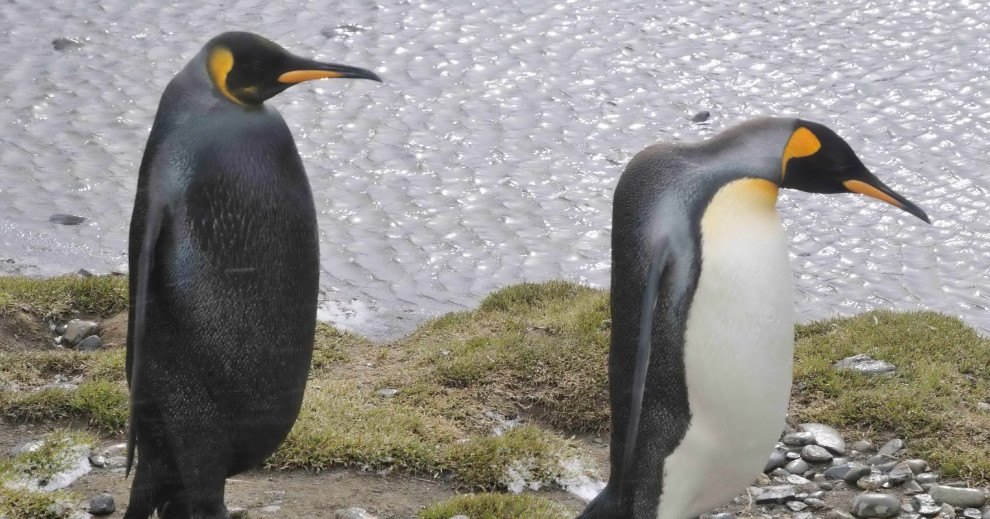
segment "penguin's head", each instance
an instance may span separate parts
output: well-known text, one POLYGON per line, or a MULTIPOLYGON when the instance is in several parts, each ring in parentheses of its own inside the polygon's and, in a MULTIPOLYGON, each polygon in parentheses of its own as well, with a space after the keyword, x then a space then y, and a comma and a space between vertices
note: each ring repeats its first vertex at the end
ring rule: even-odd
POLYGON ((922 209, 887 186, 866 168, 848 144, 832 130, 820 124, 797 119, 794 128, 785 147, 781 160, 781 187, 796 189, 813 193, 860 193, 891 204, 929 223, 929 218, 922 209))
POLYGON ((330 78, 359 78, 382 81, 377 75, 369 70, 338 64, 320 62, 295 56, 277 44, 258 35, 246 32, 227 32, 214 37, 205 47, 207 72, 215 89, 227 99, 239 105, 250 106, 258 105, 293 85, 308 80, 330 78))

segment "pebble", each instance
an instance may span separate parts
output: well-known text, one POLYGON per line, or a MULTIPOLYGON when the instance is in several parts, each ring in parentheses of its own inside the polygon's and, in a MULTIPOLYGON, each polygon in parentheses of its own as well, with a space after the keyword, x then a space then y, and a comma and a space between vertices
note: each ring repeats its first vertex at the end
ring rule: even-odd
POLYGON ((281 507, 280 505, 269 505, 263 507, 258 510, 263 513, 275 513, 279 511, 281 507))
POLYGON ((915 476, 915 481, 920 484, 929 484, 936 483, 940 479, 939 475, 933 473, 925 472, 926 473, 921 473, 915 476))
POLYGON ((394 396, 399 393, 399 390, 394 388, 384 388, 377 391, 376 394, 381 397, 390 397, 394 396))
POLYGON ((764 487, 760 493, 761 494, 755 496, 755 502, 758 504, 781 503, 794 499, 796 492, 794 485, 777 485, 779 486, 764 487))
POLYGON ((909 464, 905 461, 897 464, 889 471, 888 476, 891 484, 899 485, 913 479, 914 472, 909 464))
POLYGON ((39 449, 44 444, 43 440, 30 440, 16 445, 9 450, 10 456, 14 457, 20 454, 33 452, 39 449))
POLYGON ((810 465, 805 461, 801 459, 797 459, 790 462, 783 468, 792 474, 796 474, 801 475, 810 470, 810 465))
POLYGON ((49 217, 49 222, 58 224, 63 225, 77 225, 81 223, 87 219, 80 216, 65 214, 54 214, 49 217))
POLYGON ((89 456, 89 461, 92 466, 97 468, 101 468, 105 466, 107 461, 105 456, 95 454, 89 456))
POLYGON ((918 474, 923 472, 928 469, 928 465, 925 460, 917 459, 906 460, 905 462, 911 469, 914 474, 918 474))
POLYGON ((807 504, 800 501, 794 500, 796 501, 790 501, 785 504, 791 510, 795 512, 799 512, 804 510, 808 508, 807 504))
POLYGON ((929 491, 929 493, 936 503, 945 503, 953 506, 978 508, 983 506, 985 502, 985 496, 983 490, 970 488, 963 488, 951 487, 940 485, 935 485, 929 491))
POLYGON ((339 509, 335 511, 335 519, 377 519, 376 517, 362 508, 352 507, 345 509, 339 509))
POLYGON ((827 478, 836 479, 843 479, 846 475, 854 466, 847 464, 846 465, 834 466, 829 468, 825 470, 824 474, 827 478))
MULTIPOLYGON (((63 37, 59 37, 52 40, 52 44, 55 51, 62 51, 69 50, 81 47, 85 44, 82 42, 72 38, 63 37)), ((58 216, 72 216, 70 215, 53 215, 51 218, 58 216)), ((81 217, 73 217, 77 219, 81 217)), ((74 224, 66 224, 70 226, 74 224)))
POLYGON ((103 515, 109 515, 115 511, 115 505, 114 498, 108 493, 103 493, 92 498, 89 503, 89 514, 100 516, 103 515))
POLYGON ((990 519, 990 507, 989 507, 984 511, 982 519, 990 519))
POLYGON ((782 466, 781 468, 773 469, 775 470, 771 471, 770 475, 774 477, 785 478, 791 474, 787 471, 782 466))
POLYGON ((99 325, 95 322, 76 319, 72 319, 66 325, 66 329, 63 335, 63 339, 72 345, 76 345, 89 336, 98 334, 99 330, 99 325))
POLYGON ((923 493, 925 491, 923 487, 913 480, 909 480, 902 485, 902 491, 907 495, 911 495, 923 493))
POLYGON ((811 433, 814 438, 814 443, 827 449, 837 455, 841 455, 845 453, 846 445, 840 433, 835 429, 827 425, 816 423, 802 423, 797 426, 800 431, 811 433))
POLYGON ((871 474, 871 468, 867 466, 859 465, 853 465, 850 469, 842 479, 846 482, 851 484, 855 484, 858 480, 867 475, 871 474))
POLYGON ((903 447, 904 443, 903 440, 895 438, 889 441, 882 446, 880 448, 877 453, 878 456, 892 456, 903 447))
POLYGON ((794 446, 805 446, 814 443, 815 439, 813 434, 809 432, 797 432, 793 433, 787 434, 781 440, 785 445, 794 446))
POLYGON ((829 462, 834 456, 826 449, 818 445, 807 445, 801 449, 801 457, 808 462, 829 462))
POLYGON ((981 511, 977 508, 966 508, 962 514, 965 519, 982 519, 982 515, 981 511))
POLYGON ((865 454, 875 452, 877 446, 871 442, 867 440, 858 440, 851 445, 852 450, 865 454))
POLYGON ((990 402, 979 402, 977 405, 977 409, 983 412, 987 412, 990 413, 990 402))
POLYGON ((105 458, 105 462, 104 467, 110 469, 121 468, 126 466, 127 460, 126 456, 110 456, 105 458))
POLYGON ((888 476, 884 474, 874 473, 861 478, 855 483, 858 487, 864 490, 876 490, 881 488, 888 483, 888 476))
POLYGON ((129 267, 128 263, 123 263, 111 269, 111 274, 117 276, 126 276, 129 271, 129 267))
POLYGON ((887 518, 896 516, 900 510, 900 501, 896 496, 888 494, 874 493, 865 493, 857 495, 853 500, 851 507, 853 515, 862 518, 887 518))
POLYGON ((80 351, 94 351, 99 349, 103 347, 103 343, 101 338, 96 335, 90 335, 77 344, 76 349, 80 351))
POLYGON ((825 519, 853 519, 853 516, 847 512, 837 509, 833 509, 835 510, 831 510, 825 514, 825 519))
POLYGON ((943 504, 940 511, 939 516, 940 518, 949 519, 954 519, 956 516, 955 508, 948 504, 943 504))
POLYGON ((691 119, 691 121, 696 123, 703 122, 707 121, 710 117, 710 111, 700 111, 694 115, 691 119))
POLYGON ((228 513, 231 519, 241 519, 247 517, 247 509, 243 507, 233 507, 228 509, 228 513))
POLYGON ((826 502, 822 499, 818 498, 814 498, 808 497, 804 502, 805 504, 814 509, 820 509, 826 507, 826 502))
POLYGON ((786 478, 787 483, 793 485, 806 485, 811 483, 811 481, 807 479, 802 476, 794 474, 789 474, 786 478))
POLYGON ((94 276, 94 274, 90 271, 84 268, 80 268, 75 274, 78 276, 84 278, 90 278, 94 276))
POLYGON ((885 455, 878 454, 871 457, 867 460, 867 464, 872 466, 881 465, 892 462, 896 462, 899 460, 893 456, 885 455))
MULTIPOLYGON (((711 519, 736 519, 736 516, 731 513, 725 512, 715 514, 711 516, 711 519)), ((464 519, 470 519, 466 516, 460 516, 464 519)), ((454 519, 459 516, 454 516, 456 517, 450 519, 454 519)))
POLYGON ((881 360, 877 360, 865 354, 860 354, 838 361, 833 367, 840 371, 852 371, 868 375, 876 375, 892 373, 896 371, 896 367, 892 364, 881 360))
POLYGON ((764 469, 764 473, 769 473, 775 469, 783 467, 787 462, 786 454, 776 449, 772 451, 764 469))

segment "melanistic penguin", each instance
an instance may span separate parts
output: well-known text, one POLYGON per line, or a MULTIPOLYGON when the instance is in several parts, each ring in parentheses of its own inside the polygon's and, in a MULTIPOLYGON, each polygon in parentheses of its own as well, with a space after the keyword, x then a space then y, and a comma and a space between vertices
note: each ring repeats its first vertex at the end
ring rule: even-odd
POLYGON ((131 394, 128 464, 129 473, 136 444, 138 459, 125 519, 147 519, 156 509, 161 518, 227 518, 224 491, 225 478, 260 464, 284 439, 298 415, 311 360, 316 316, 319 275, 317 221, 310 186, 290 131, 278 112, 263 102, 298 82, 323 78, 381 79, 371 71, 296 57, 269 40, 247 32, 227 32, 212 39, 171 81, 163 93, 141 165, 129 236, 130 304, 126 365, 131 394))
POLYGON ((727 503, 756 479, 783 429, 792 379, 793 337, 793 292, 786 240, 775 206, 780 186, 815 193, 860 193, 888 202, 927 222, 926 213, 871 175, 846 142, 825 126, 804 120, 772 118, 750 121, 697 144, 657 144, 634 156, 617 184, 613 205, 611 294, 612 330, 609 364, 611 423, 610 479, 605 489, 579 517, 586 519, 690 519, 727 503))

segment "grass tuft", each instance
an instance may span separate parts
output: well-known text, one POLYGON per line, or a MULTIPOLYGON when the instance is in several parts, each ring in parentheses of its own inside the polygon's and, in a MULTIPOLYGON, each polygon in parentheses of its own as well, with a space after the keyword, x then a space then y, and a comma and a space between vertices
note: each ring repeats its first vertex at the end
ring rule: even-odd
POLYGON ((484 494, 457 496, 446 501, 428 507, 419 514, 420 519, 449 519, 457 515, 464 515, 474 519, 566 519, 575 515, 562 506, 537 495, 527 494, 512 495, 483 493, 484 494))
POLYGON ((72 276, 64 276, 44 279, 20 277, 0 277, 0 315, 19 308, 29 307, 42 315, 60 317, 72 313, 107 316, 127 310, 127 281, 125 277, 111 276, 96 276, 87 278, 72 276))

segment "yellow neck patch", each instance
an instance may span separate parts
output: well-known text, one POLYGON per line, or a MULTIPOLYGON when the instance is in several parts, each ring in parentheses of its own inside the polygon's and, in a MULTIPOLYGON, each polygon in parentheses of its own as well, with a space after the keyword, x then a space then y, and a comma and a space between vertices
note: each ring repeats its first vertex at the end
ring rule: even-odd
POLYGON ((235 103, 246 107, 246 105, 232 94, 227 86, 226 80, 229 73, 233 66, 234 62, 233 55, 229 49, 223 47, 219 47, 210 54, 208 62, 208 69, 210 77, 214 85, 226 98, 235 103))
POLYGON ((804 127, 798 127, 792 134, 786 146, 782 156, 782 172, 781 181, 785 177, 788 162, 792 158, 806 157, 815 154, 821 147, 821 143, 817 137, 808 129, 804 127))

